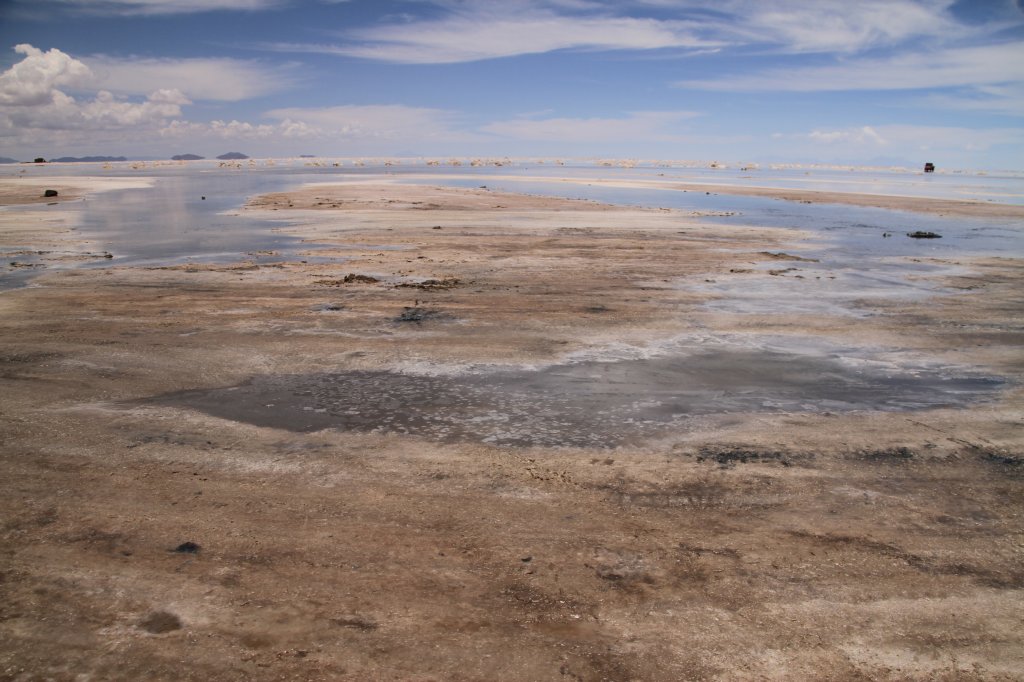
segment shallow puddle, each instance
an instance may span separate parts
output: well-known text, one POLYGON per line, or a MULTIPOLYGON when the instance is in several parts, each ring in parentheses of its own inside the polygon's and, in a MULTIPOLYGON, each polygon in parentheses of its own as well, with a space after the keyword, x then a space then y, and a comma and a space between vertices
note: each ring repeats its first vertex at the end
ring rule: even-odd
POLYGON ((992 396, 1005 383, 998 378, 973 376, 966 372, 888 370, 851 366, 839 360, 779 352, 728 350, 694 355, 556 365, 538 370, 508 370, 456 376, 421 376, 382 371, 361 371, 300 375, 264 375, 234 387, 180 392, 157 397, 151 403, 195 409, 222 418, 295 431, 313 431, 330 428, 347 431, 407 434, 444 442, 475 441, 510 446, 614 447, 658 435, 672 428, 683 428, 687 417, 734 412, 811 412, 865 410, 908 410, 962 405, 992 396))

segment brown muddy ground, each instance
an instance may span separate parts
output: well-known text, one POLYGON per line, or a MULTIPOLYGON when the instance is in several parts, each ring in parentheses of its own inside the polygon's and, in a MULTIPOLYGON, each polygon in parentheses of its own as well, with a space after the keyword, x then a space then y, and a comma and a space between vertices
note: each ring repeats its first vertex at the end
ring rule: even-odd
MULTIPOLYGON (((0 521, 0 677, 13 680, 759 680, 1008 680, 1024 678, 1022 393, 1022 268, 1016 257, 961 262, 964 272, 939 283, 954 294, 884 302, 858 316, 731 314, 702 306, 713 298, 704 281, 745 276, 753 287, 770 277, 799 275, 799 232, 713 226, 679 214, 470 190, 364 184, 261 197, 248 210, 290 219, 288 230, 328 248, 329 263, 186 265, 162 268, 43 269, 32 287, 0 293, 0 521), (738 408, 701 414, 613 443, 565 447, 438 437, 438 432, 288 428, 181 399, 188 391, 224 397, 262 377, 385 376, 384 391, 407 375, 441 382, 538 367, 676 340, 713 339, 744 338, 752 354, 769 338, 900 349, 900 357, 970 368, 1007 381, 999 391, 949 407, 889 411, 738 408), (781 260, 798 269, 774 275, 757 266, 781 260)), ((404 414, 412 401, 347 400, 344 381, 330 388, 345 408, 404 414)), ((69 240, 75 236, 39 222, 34 239, 69 240)), ((273 398, 301 403, 303 384, 273 398)))

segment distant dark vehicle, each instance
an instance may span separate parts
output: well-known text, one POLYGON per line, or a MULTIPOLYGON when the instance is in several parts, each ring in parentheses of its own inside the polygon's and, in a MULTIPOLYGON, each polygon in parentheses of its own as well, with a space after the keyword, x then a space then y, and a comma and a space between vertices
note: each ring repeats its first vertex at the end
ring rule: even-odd
POLYGON ((926 173, 930 173, 935 171, 935 167, 933 163, 929 162, 926 162, 924 166, 924 172, 926 173))
POLYGON ((250 157, 244 154, 237 152, 229 152, 215 157, 220 160, 240 160, 249 159, 250 157))

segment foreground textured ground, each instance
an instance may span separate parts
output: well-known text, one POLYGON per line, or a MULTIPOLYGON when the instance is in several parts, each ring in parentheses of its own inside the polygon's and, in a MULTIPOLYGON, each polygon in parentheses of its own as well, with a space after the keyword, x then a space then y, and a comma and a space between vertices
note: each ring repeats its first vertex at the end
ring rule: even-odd
MULTIPOLYGON (((354 183, 258 198, 248 211, 289 216, 292 231, 328 248, 284 263, 261 264, 259 254, 234 264, 43 271, 32 287, 0 293, 0 521, 0 674, 5 679, 385 680, 1020 679, 1024 674, 1021 391, 1023 287, 1018 258, 977 260, 941 283, 957 294, 880 304, 866 316, 731 314, 703 305, 715 297, 707 282, 746 277, 753 288, 774 277, 799 275, 798 232, 706 226, 697 216, 471 190, 354 183), (544 365, 572 356, 702 334, 840 339, 983 368, 1012 382, 999 399, 971 407, 905 412, 772 412, 716 414, 616 447, 567 448, 440 441, 392 432, 294 431, 227 419, 150 398, 177 391, 238 385, 257 375, 392 370, 440 376, 478 365, 544 365)), ((4 233, 9 253, 32 243, 90 252, 52 224, 25 230, 4 233)), ((800 281, 814 297, 815 279, 800 281)))

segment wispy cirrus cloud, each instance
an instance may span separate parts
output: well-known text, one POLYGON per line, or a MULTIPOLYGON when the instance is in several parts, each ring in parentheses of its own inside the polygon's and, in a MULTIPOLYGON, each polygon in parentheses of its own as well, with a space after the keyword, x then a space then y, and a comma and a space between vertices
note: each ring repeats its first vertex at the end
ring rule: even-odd
POLYGON ((915 106, 957 111, 993 113, 1024 118, 1024 82, 1016 82, 1004 85, 984 85, 973 88, 960 89, 947 93, 926 95, 912 102, 915 106))
POLYGON ((331 140, 396 141, 407 143, 413 140, 450 139, 467 136, 459 128, 460 114, 446 110, 398 105, 343 105, 330 107, 289 107, 270 110, 263 113, 261 117, 274 123, 253 123, 235 120, 228 121, 216 120, 207 123, 176 121, 166 125, 160 134, 167 135, 203 134, 226 138, 265 138, 278 135, 285 137, 320 137, 331 140))
POLYGON ((676 86, 698 89, 722 91, 795 91, 904 90, 1000 84, 1024 81, 1024 43, 1013 42, 994 45, 909 52, 881 58, 864 58, 853 60, 841 60, 834 64, 815 67, 779 68, 706 79, 677 81, 676 86))
POLYGON ((398 154, 411 149, 427 153, 443 153, 454 144, 471 144, 486 140, 486 136, 465 128, 458 113, 446 110, 398 105, 345 105, 330 107, 290 107, 271 110, 263 113, 262 118, 271 122, 254 122, 235 120, 217 120, 206 122, 178 120, 170 121, 157 132, 163 140, 175 140, 194 145, 212 144, 225 141, 247 142, 256 145, 266 153, 294 154, 298 144, 319 150, 330 149, 333 153, 356 154, 398 154))
POLYGON ((333 54, 388 62, 426 64, 467 62, 561 50, 645 50, 669 48, 704 48, 718 46, 718 42, 699 38, 689 22, 630 17, 561 15, 547 10, 511 15, 504 10, 476 9, 469 12, 462 12, 437 20, 405 22, 353 31, 348 41, 334 44, 311 44, 279 43, 269 46, 275 50, 333 54))
MULTIPOLYGON (((35 5, 48 5, 55 8, 63 7, 86 14, 135 16, 140 15, 162 15, 195 13, 224 10, 237 11, 256 11, 276 8, 284 5, 286 0, 33 0, 35 5)), ((17 0, 24 4, 26 0, 17 0)))
POLYGON ((157 83, 162 87, 178 89, 194 100, 234 102, 284 91, 299 84, 301 77, 296 64, 269 65, 259 61, 227 58, 159 58, 119 57, 97 55, 81 59, 88 65, 94 76, 90 84, 119 94, 132 95, 147 92, 157 83))
POLYGON ((1005 42, 1000 44, 898 53, 885 57, 841 59, 832 64, 811 67, 777 68, 675 82, 677 88, 731 92, 795 92, 898 91, 906 93, 934 91, 926 96, 906 97, 905 105, 991 113, 1024 117, 1024 42, 1005 42))
POLYGON ((958 126, 940 126, 897 124, 884 124, 839 128, 820 127, 807 132, 773 134, 772 141, 776 148, 795 158, 842 158, 851 161, 869 162, 878 157, 909 160, 937 160, 968 167, 975 165, 993 150, 1007 153, 1009 158, 1019 158, 1024 151, 1024 129, 1005 127, 981 129, 958 126))
POLYGON ((816 129, 805 135, 798 135, 816 143, 830 145, 839 143, 844 144, 852 143, 857 145, 872 144, 882 146, 889 145, 889 141, 885 138, 872 126, 860 126, 862 127, 837 130, 824 130, 816 129))
POLYGON ((573 143, 605 143, 609 140, 640 142, 662 141, 675 142, 687 139, 684 122, 700 116, 697 112, 681 111, 657 111, 653 112, 634 112, 624 117, 614 118, 520 118, 489 123, 481 128, 483 132, 519 140, 573 143))
POLYGON ((1024 129, 1006 127, 982 129, 953 126, 937 126, 898 124, 839 128, 819 128, 808 132, 787 134, 776 133, 773 137, 795 153, 808 155, 821 154, 825 150, 830 154, 843 155, 849 158, 868 158, 879 153, 911 159, 930 154, 943 158, 967 159, 979 152, 985 152, 996 147, 1017 150, 1024 148, 1024 129))
POLYGON ((281 42, 267 46, 274 50, 331 54, 390 62, 427 64, 466 62, 566 50, 621 50, 642 51, 674 49, 692 52, 725 48, 755 48, 782 53, 826 53, 851 54, 874 48, 900 45, 917 38, 943 42, 984 34, 985 29, 958 21, 950 11, 955 0, 817 0, 721 0, 711 5, 704 0, 509 0, 501 4, 450 0, 432 0, 442 16, 416 17, 345 31, 338 42, 320 44, 281 42))
POLYGON ((313 108, 291 107, 274 109, 264 113, 264 117, 284 123, 299 123, 332 135, 352 138, 386 140, 413 140, 450 139, 464 134, 458 132, 460 116, 454 112, 439 109, 398 105, 343 105, 339 106, 313 108))
POLYGON ((699 0, 636 0, 640 5, 687 13, 699 13, 707 30, 732 44, 765 46, 782 52, 801 53, 853 53, 873 48, 897 45, 911 39, 928 36, 945 41, 977 31, 956 19, 950 12, 956 0, 817 0, 811 3, 804 0, 720 0, 713 5, 699 0))

